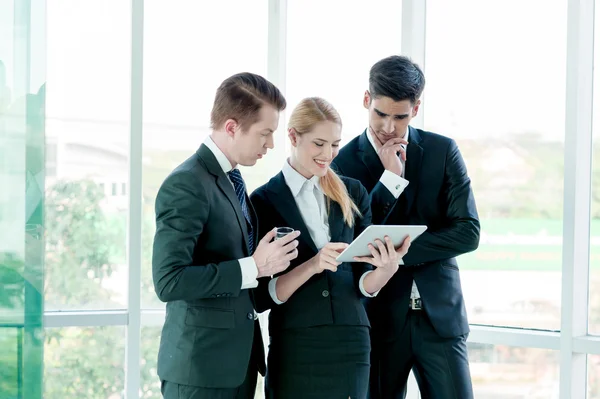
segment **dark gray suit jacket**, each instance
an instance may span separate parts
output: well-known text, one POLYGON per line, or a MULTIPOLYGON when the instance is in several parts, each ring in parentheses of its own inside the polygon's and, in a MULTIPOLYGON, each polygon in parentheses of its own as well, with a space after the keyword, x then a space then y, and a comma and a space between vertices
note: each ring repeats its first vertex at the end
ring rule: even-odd
MULTIPOLYGON (((247 225, 238 199, 232 185, 209 148, 203 144, 195 154, 180 165, 163 182, 156 199, 156 230, 152 261, 154 285, 158 297, 167 304, 166 318, 162 333, 158 359, 158 374, 161 379, 180 384, 213 388, 232 388, 243 384, 253 347, 258 368, 264 374, 264 353, 260 336, 253 336, 260 333, 251 290, 241 289, 242 277, 238 259, 249 256, 247 225)), ((248 199, 253 225, 258 229, 255 214, 248 199)))

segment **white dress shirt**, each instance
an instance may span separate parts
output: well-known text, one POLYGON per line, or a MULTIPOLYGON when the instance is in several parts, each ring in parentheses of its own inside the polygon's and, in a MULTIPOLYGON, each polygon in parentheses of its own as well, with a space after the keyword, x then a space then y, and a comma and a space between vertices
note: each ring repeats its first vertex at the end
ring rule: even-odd
MULTIPOLYGON (((380 180, 393 196, 397 199, 409 183, 408 181, 404 179, 405 173, 405 163, 401 156, 400 160, 402 164, 402 178, 391 171, 385 170, 380 180)), ((413 280, 410 299, 416 299, 421 297, 415 281, 413 280)), ((368 129, 367 132, 367 136, 376 153, 378 151, 371 133, 368 129)), ((410 130, 409 130, 408 128, 404 138, 408 143, 410 130)), ((406 151, 407 145, 401 145, 406 151)), ((401 259, 400 264, 403 264, 401 259)))
MULTIPOLYGON (((328 217, 325 200, 325 196, 320 185, 318 176, 313 176, 311 179, 307 179, 291 167, 287 160, 283 167, 282 171, 285 180, 294 198, 303 220, 317 249, 320 250, 329 242, 331 238, 328 221, 328 217)), ((276 290, 276 284, 278 276, 269 282, 269 293, 275 303, 280 304, 284 303, 277 297, 276 290)), ((363 283, 364 277, 372 271, 368 271, 362 275, 359 284, 359 288, 362 294, 368 297, 376 296, 377 292, 373 294, 366 293, 363 283)))
MULTIPOLYGON (((242 284, 241 289, 246 289, 258 287, 258 283, 256 279, 258 275, 258 270, 254 260, 251 256, 244 258, 238 260, 240 266, 242 278, 242 284)), ((230 162, 224 154, 209 136, 203 143, 211 150, 228 179, 234 188, 234 186, 227 174, 227 173, 231 171, 233 168, 230 162)))

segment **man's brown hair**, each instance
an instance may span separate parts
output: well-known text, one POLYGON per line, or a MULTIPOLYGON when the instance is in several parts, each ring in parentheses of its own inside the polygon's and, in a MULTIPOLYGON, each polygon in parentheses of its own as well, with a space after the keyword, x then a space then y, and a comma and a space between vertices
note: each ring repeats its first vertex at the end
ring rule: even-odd
POLYGON ((283 111, 286 107, 286 101, 283 95, 277 87, 261 76, 252 73, 244 72, 232 76, 223 81, 217 90, 211 114, 211 129, 219 129, 229 119, 235 119, 242 127, 247 128, 259 120, 259 113, 262 106, 266 104, 270 105, 279 111, 283 111))

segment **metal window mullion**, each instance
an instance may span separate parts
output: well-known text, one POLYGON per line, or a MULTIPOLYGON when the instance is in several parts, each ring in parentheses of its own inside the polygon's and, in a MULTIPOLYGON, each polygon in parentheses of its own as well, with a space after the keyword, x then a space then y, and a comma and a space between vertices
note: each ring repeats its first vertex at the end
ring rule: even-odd
POLYGON ((127 247, 128 255, 128 274, 129 278, 128 287, 128 302, 129 322, 127 327, 126 344, 126 353, 125 386, 126 398, 133 399, 139 397, 140 386, 141 342, 141 269, 142 245, 141 241, 142 233, 142 183, 143 87, 143 49, 144 19, 144 0, 131 0, 131 59, 130 128, 129 155, 129 207, 127 247))
POLYGON ((587 381, 586 355, 574 351, 574 338, 587 335, 589 274, 591 169, 593 79, 594 0, 569 0, 567 14, 567 60, 565 118, 564 191, 563 232, 562 299, 561 317, 560 399, 585 398, 587 381))

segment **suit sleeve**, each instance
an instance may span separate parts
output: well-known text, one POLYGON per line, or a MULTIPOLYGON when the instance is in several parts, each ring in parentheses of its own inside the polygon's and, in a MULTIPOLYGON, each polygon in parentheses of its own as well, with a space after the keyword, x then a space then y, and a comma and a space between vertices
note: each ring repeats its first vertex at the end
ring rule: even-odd
MULTIPOLYGON (((357 182, 357 190, 358 194, 355 200, 361 214, 362 215, 355 218, 354 234, 354 238, 358 237, 371 223, 371 209, 369 195, 363 185, 357 182)), ((354 263, 352 268, 355 286, 359 294, 363 295, 360 289, 360 282, 361 278, 365 273, 374 269, 374 267, 367 263, 354 263)))
POLYGON ((442 195, 446 203, 446 218, 447 226, 435 231, 427 231, 413 241, 407 254, 403 257, 403 261, 406 266, 418 266, 426 263, 455 257, 476 250, 479 244, 480 226, 476 206, 465 164, 456 143, 451 140, 446 157, 446 164, 442 195))
MULTIPOLYGON (((258 239, 260 240, 266 234, 275 227, 270 223, 269 212, 275 212, 270 207, 268 202, 261 193, 256 191, 249 197, 255 210, 258 222, 258 239)), ((273 301, 269 292, 269 283, 272 279, 271 275, 266 277, 258 278, 258 286, 253 290, 254 296, 255 308, 257 312, 261 313, 278 305, 273 301)))
POLYGON ((386 224, 384 222, 390 209, 397 199, 380 180, 379 180, 369 195, 372 206, 372 223, 376 225, 386 224))
POLYGON ((159 299, 164 302, 180 300, 194 300, 215 297, 222 294, 235 297, 239 295, 242 283, 239 260, 193 265, 193 254, 199 240, 206 231, 210 205, 201 183, 196 176, 188 172, 174 173, 166 179, 158 192, 155 206, 156 214, 156 230, 153 247, 152 266, 154 287, 159 299))

